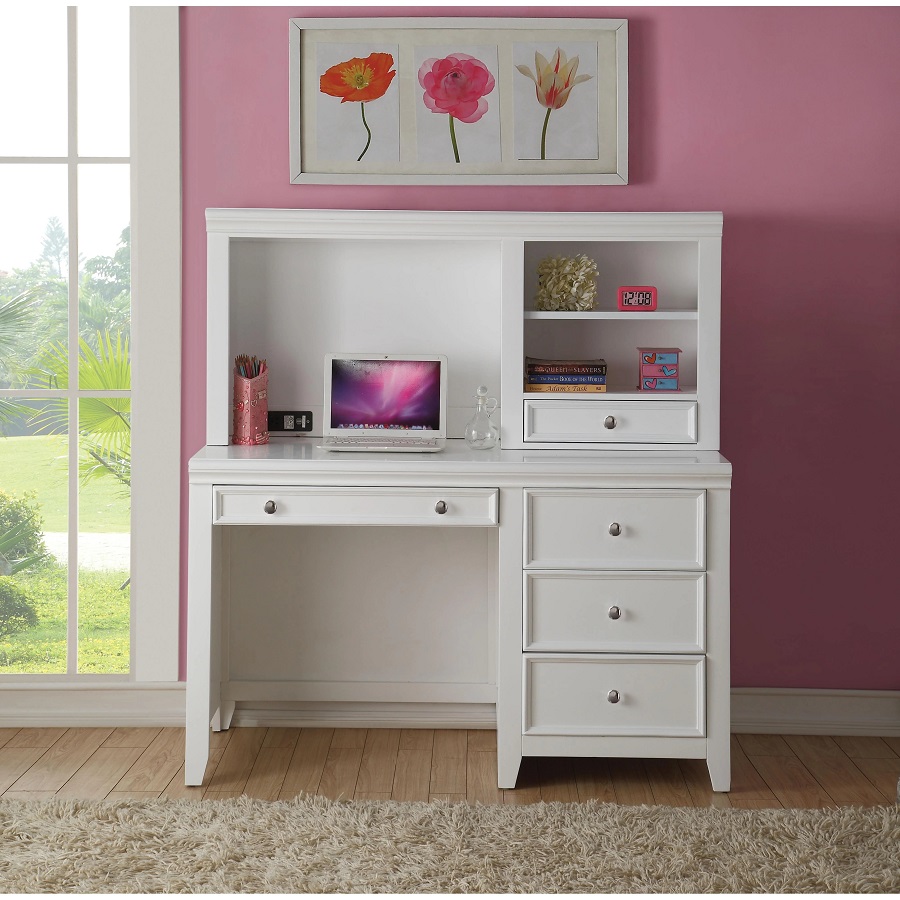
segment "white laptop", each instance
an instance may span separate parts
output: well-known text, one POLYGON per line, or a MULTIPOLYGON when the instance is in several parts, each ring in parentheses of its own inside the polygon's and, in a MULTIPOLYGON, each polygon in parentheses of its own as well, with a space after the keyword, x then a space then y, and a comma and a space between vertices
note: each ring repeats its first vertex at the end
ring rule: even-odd
POLYGON ((325 390, 323 418, 323 449, 337 451, 416 452, 435 452, 443 449, 446 437, 446 403, 447 359, 441 355, 345 354, 326 354, 324 376, 325 390))

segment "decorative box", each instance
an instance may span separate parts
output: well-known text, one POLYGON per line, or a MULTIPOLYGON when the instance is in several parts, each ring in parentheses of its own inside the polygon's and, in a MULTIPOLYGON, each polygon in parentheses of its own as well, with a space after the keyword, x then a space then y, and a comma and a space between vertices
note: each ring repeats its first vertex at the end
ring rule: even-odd
POLYGON ((645 348, 638 348, 639 356, 639 380, 638 389, 644 391, 679 391, 679 368, 680 348, 645 348))

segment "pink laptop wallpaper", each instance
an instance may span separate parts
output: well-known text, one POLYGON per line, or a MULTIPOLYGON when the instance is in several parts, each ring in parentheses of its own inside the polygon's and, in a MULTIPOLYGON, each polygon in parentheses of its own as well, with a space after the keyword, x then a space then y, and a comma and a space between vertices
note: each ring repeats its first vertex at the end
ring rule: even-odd
POLYGON ((331 428, 354 429, 438 430, 440 426, 440 398, 441 364, 438 360, 390 360, 334 359, 332 363, 331 396, 331 428))

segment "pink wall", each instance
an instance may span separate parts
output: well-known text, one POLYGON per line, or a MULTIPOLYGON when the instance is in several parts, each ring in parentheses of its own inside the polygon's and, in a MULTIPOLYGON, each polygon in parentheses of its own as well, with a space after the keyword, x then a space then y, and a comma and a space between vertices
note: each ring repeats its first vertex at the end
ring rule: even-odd
POLYGON ((625 17, 630 21, 630 185, 623 187, 412 187, 291 186, 288 179, 288 17, 297 16, 405 15, 408 8, 186 8, 182 10, 184 233, 183 460, 204 444, 205 300, 204 208, 229 206, 521 210, 723 210, 725 219, 723 274, 722 452, 734 463, 732 552, 733 682, 735 686, 900 690, 900 620, 895 573, 900 500, 896 464, 900 433, 896 387, 900 339, 900 119, 897 115, 900 80, 900 10, 892 8, 427 8, 434 15, 625 17))

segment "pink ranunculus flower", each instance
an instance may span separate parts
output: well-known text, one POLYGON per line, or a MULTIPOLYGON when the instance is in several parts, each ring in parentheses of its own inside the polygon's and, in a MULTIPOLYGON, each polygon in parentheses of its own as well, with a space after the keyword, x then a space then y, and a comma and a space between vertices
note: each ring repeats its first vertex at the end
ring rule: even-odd
POLYGON ((455 162, 459 163, 460 159, 454 124, 455 119, 468 124, 477 122, 487 112, 488 106, 485 96, 491 92, 495 85, 495 79, 482 61, 463 53, 453 53, 442 59, 430 58, 424 61, 418 72, 419 83, 424 89, 423 99, 426 107, 434 113, 447 114, 451 141, 455 162))
POLYGON ((495 88, 495 80, 483 62, 465 53, 453 53, 442 59, 432 58, 425 60, 418 71, 418 79, 425 92, 423 97, 425 105, 434 113, 445 113, 464 123, 475 123, 484 115, 489 106, 484 98, 495 88))

